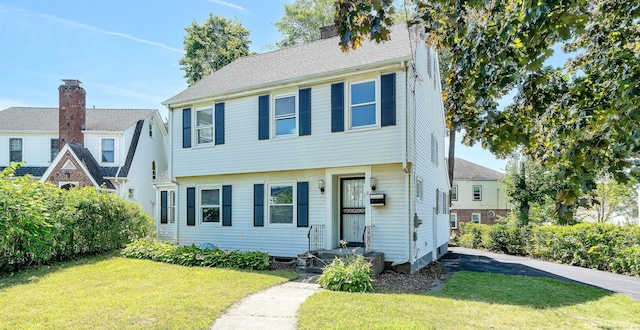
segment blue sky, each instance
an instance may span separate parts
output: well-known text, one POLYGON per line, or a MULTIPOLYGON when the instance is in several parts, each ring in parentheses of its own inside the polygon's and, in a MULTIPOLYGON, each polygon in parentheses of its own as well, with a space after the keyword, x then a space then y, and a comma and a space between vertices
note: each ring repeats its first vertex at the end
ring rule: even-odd
MULTIPOLYGON (((121 0, 99 1, 80 1, 0 0, 0 110, 13 106, 33 106, 58 107, 57 89, 63 79, 80 79, 87 93, 87 107, 110 108, 148 108, 159 109, 164 118, 166 111, 160 103, 188 87, 177 62, 183 55, 184 30, 194 19, 201 23, 205 21, 210 12, 230 18, 235 17, 250 31, 251 50, 261 53, 269 51, 266 45, 275 43, 280 36, 273 23, 284 14, 284 4, 294 0, 187 0, 125 1, 121 0)), ((498 170, 504 169, 507 161, 495 159, 492 154, 478 146, 470 148, 457 144, 456 156, 498 170)))

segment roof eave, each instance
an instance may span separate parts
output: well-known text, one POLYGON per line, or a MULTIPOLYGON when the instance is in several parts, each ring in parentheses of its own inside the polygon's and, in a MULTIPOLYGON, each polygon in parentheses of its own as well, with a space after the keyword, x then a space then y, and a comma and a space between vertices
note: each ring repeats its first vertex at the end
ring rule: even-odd
POLYGON ((351 67, 347 69, 340 69, 327 72, 320 74, 316 74, 271 82, 264 84, 206 95, 197 97, 173 100, 169 99, 161 103, 161 104, 170 108, 176 108, 196 103, 223 98, 228 99, 254 94, 258 94, 271 89, 275 86, 282 88, 298 85, 302 82, 306 84, 313 84, 321 81, 336 80, 352 75, 354 72, 363 73, 396 69, 404 69, 402 65, 412 59, 411 54, 408 55, 380 62, 351 67))

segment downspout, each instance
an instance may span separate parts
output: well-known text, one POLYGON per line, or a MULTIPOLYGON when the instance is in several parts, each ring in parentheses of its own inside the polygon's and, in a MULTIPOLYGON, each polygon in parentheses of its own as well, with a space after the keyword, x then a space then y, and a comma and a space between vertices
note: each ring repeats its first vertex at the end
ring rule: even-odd
POLYGON ((167 145, 168 151, 167 160, 168 170, 167 176, 170 182, 175 184, 174 189, 174 212, 175 236, 176 244, 179 244, 180 239, 179 233, 178 208, 176 204, 179 199, 179 188, 173 176, 173 158, 172 135, 173 127, 172 123, 173 119, 173 113, 171 108, 167 105, 168 114, 167 131, 167 145))
POLYGON ((395 263, 398 264, 402 264, 410 261, 412 252, 411 250, 412 246, 413 234, 411 223, 412 218, 411 214, 410 189, 409 183, 410 179, 410 171, 408 168, 408 150, 409 146, 408 139, 408 135, 409 126, 408 128, 409 102, 409 77, 408 70, 406 70, 407 63, 403 60, 401 63, 401 68, 405 75, 405 87, 404 118, 404 128, 402 141, 403 147, 402 165, 404 174, 405 198, 405 218, 407 221, 407 234, 408 236, 406 250, 406 261, 395 263))

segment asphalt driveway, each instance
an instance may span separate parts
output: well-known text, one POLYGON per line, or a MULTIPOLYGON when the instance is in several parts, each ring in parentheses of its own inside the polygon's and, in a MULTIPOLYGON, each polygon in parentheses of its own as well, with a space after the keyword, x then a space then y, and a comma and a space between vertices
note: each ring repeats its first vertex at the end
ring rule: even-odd
POLYGON ((494 253, 486 251, 457 247, 450 247, 448 253, 439 260, 444 268, 445 272, 470 271, 543 277, 586 284, 626 295, 640 300, 640 278, 622 275, 574 266, 559 264, 528 258, 494 253))

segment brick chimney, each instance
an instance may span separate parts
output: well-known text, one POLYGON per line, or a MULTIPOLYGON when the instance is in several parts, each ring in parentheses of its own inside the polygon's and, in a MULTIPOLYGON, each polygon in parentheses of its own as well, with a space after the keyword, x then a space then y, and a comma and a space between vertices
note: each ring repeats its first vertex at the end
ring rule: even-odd
POLYGON ((65 83, 59 86, 59 148, 61 149, 67 143, 84 145, 84 136, 83 131, 86 126, 86 107, 85 103, 86 97, 86 93, 82 86, 81 81, 74 79, 61 79, 65 83))
POLYGON ((335 25, 328 25, 330 26, 326 26, 320 27, 321 40, 322 39, 326 39, 338 36, 337 26, 335 25))

